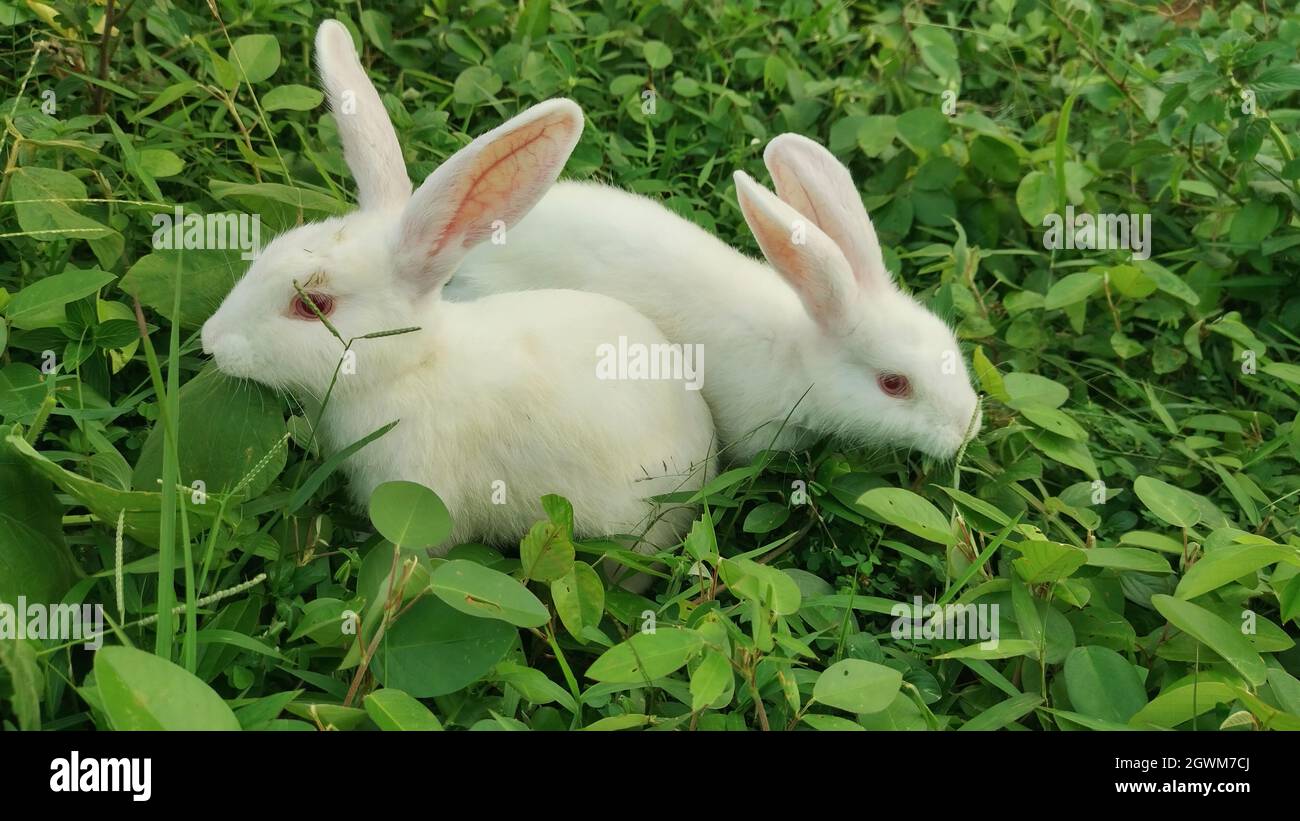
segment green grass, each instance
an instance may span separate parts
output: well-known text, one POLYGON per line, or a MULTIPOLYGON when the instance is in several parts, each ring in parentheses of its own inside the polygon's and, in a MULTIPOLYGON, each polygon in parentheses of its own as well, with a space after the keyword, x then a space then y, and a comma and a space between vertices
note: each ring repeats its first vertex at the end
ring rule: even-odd
POLYGON ((53 19, 0 0, 0 421, 0 600, 104 604, 109 653, 89 654, 78 640, 0 639, 0 720, 4 727, 759 728, 1300 729, 1300 468, 1300 163, 1297 159, 1300 15, 1289 3, 1197 4, 1174 20, 1156 4, 983 0, 906 5, 789 0, 765 15, 745 4, 586 2, 336 4, 305 18, 299 6, 238 3, 116 4, 113 31, 96 33, 106 6, 52 1, 53 19), (442 562, 402 547, 410 528, 443 529, 440 516, 393 525, 421 489, 385 488, 364 512, 346 504, 337 457, 319 449, 312 415, 287 397, 217 377, 200 353, 196 330, 247 265, 236 251, 154 249, 155 214, 256 212, 264 235, 350 207, 350 182, 310 64, 314 26, 330 14, 350 22, 396 123, 413 177, 420 178, 468 140, 536 101, 565 94, 583 105, 589 125, 565 172, 645 193, 755 255, 729 180, 738 167, 765 181, 760 154, 768 138, 793 130, 823 141, 852 169, 899 281, 957 326, 984 398, 984 428, 955 465, 832 442, 734 467, 709 487, 695 527, 646 598, 607 588, 589 568, 617 546, 572 540, 572 511, 557 497, 518 551, 465 545, 442 562), (1152 254, 1043 248, 1044 216, 1065 212, 1151 215, 1152 254), (996 610, 1000 642, 896 633, 891 611, 913 600, 996 610), (192 706, 176 716, 164 695, 192 706))

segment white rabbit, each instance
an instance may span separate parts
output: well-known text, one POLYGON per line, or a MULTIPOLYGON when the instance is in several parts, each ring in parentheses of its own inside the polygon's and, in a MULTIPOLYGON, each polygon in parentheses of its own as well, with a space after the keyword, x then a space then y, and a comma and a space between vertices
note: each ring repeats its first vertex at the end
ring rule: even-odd
MULTIPOLYGON (((594 183, 557 183, 501 243, 481 244, 468 254, 444 293, 449 300, 472 300, 488 294, 543 288, 571 288, 616 297, 652 319, 674 344, 701 344, 711 364, 701 382, 728 459, 747 459, 765 447, 794 448, 831 433, 853 442, 908 445, 945 459, 978 432, 977 400, 951 328, 895 286, 884 265, 876 235, 847 169, 816 142, 788 133, 772 140, 764 156, 782 202, 741 173, 737 175, 737 191, 746 218, 772 266, 755 261, 648 198, 594 183)), ((340 134, 350 166, 367 169, 359 197, 381 199, 410 186, 395 131, 341 24, 327 22, 317 40, 323 68, 332 101, 349 91, 356 116, 341 118, 340 134), (325 49, 319 46, 327 31, 336 33, 325 49)))
POLYGON ((473 141, 433 172, 412 196, 408 182, 376 173, 386 163, 401 162, 390 129, 370 129, 377 97, 364 76, 345 28, 331 21, 318 30, 317 53, 359 190, 360 211, 293 229, 270 242, 201 330, 203 346, 221 370, 316 400, 324 398, 344 349, 295 290, 300 285, 344 340, 389 329, 418 326, 419 332, 361 340, 354 345, 355 366, 340 374, 322 417, 322 442, 336 451, 396 418, 401 424, 345 461, 351 493, 363 502, 381 482, 403 478, 435 489, 454 516, 455 528, 443 550, 463 541, 516 542, 542 515, 540 496, 557 492, 573 504, 577 535, 643 534, 640 552, 671 546, 689 522, 688 508, 661 511, 647 497, 701 486, 709 470, 713 425, 703 397, 676 381, 598 379, 598 350, 623 338, 646 345, 666 342, 652 322, 616 299, 594 293, 554 290, 508 293, 459 304, 440 298, 442 288, 470 248, 520 220, 555 180, 581 133, 584 115, 568 99, 542 102, 473 141))
POLYGON ((847 169, 819 144, 798 135, 784 134, 770 142, 764 156, 780 198, 739 171, 734 176, 742 212, 771 267, 755 261, 649 199, 600 184, 562 183, 551 190, 501 246, 482 246, 469 255, 448 288, 448 298, 468 300, 513 289, 566 287, 606 294, 625 301, 655 321, 672 342, 702 344, 711 363, 702 382, 726 457, 744 460, 765 447, 793 448, 830 433, 852 442, 906 445, 945 459, 978 432, 977 401, 955 335, 947 325, 895 285, 884 264, 876 234, 847 169))

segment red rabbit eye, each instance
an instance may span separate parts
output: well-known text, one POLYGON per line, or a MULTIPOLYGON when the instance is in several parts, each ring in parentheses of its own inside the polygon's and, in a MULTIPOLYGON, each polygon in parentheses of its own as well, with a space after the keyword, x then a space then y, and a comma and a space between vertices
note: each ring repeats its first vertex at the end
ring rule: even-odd
POLYGON ((877 382, 882 392, 889 396, 897 398, 905 398, 911 395, 911 386, 909 380, 904 375, 893 373, 880 373, 877 378, 877 382))
MULTIPOLYGON (((328 316, 334 308, 334 301, 332 297, 321 293, 308 293, 307 296, 321 315, 328 316)), ((297 318, 312 320, 318 319, 317 313, 313 310, 311 305, 306 302, 302 296, 296 296, 292 303, 292 311, 297 318)))

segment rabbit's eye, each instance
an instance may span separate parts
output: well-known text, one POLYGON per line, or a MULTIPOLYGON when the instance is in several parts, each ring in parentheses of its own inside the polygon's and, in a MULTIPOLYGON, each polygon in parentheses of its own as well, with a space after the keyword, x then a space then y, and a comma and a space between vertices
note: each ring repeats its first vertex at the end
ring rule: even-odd
POLYGON ((317 313, 313 310, 312 303, 321 315, 327 316, 332 312, 334 305, 333 297, 320 293, 308 293, 307 297, 311 300, 311 305, 301 296, 295 296, 292 305, 292 310, 295 317, 303 319, 314 320, 318 318, 317 313))
POLYGON ((882 392, 889 396, 897 398, 908 398, 911 394, 911 388, 910 381, 904 375, 893 373, 880 373, 877 378, 877 382, 882 392))

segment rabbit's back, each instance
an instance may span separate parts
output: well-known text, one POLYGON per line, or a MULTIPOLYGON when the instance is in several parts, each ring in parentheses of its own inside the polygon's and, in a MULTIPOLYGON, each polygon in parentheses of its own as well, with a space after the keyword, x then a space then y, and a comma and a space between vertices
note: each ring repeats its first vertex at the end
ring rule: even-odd
POLYGON ((653 509, 646 497, 701 486, 712 442, 712 421, 699 391, 687 389, 682 381, 603 377, 598 367, 605 346, 666 344, 654 323, 617 301, 597 294, 559 291, 501 294, 464 305, 442 304, 438 311, 436 336, 415 341, 431 351, 391 385, 346 396, 343 405, 327 415, 327 435, 334 447, 343 447, 390 419, 401 419, 398 428, 353 456, 347 466, 355 498, 365 500, 377 484, 396 479, 414 480, 435 489, 453 512, 457 525, 451 540, 514 541, 542 516, 538 499, 554 492, 572 501, 580 534, 636 533, 646 529, 653 509))

